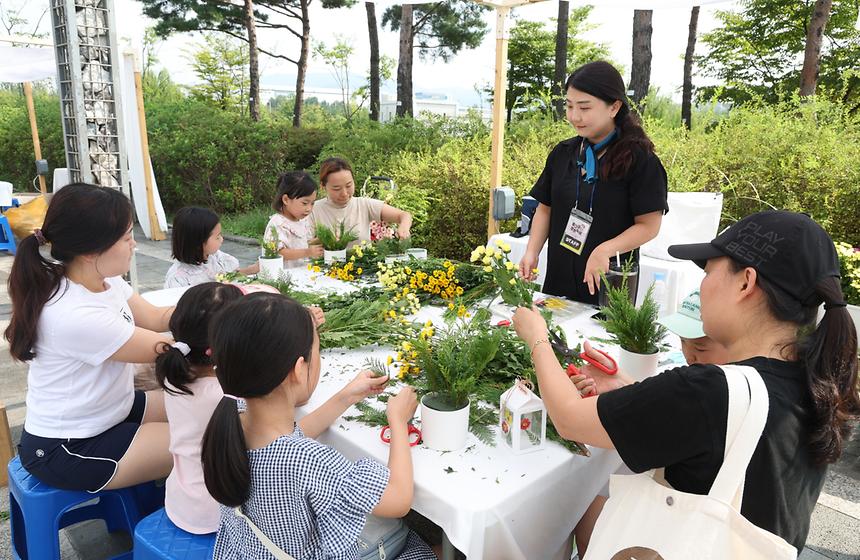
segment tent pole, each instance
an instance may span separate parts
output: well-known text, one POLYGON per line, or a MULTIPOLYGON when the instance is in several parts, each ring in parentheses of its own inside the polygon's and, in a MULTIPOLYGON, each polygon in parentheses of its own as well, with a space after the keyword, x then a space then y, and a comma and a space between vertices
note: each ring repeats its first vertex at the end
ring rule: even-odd
POLYGON ((153 181, 148 141, 148 137, 144 104, 141 73, 137 56, 135 54, 134 59, 134 77, 138 117, 141 140, 143 167, 150 231, 150 239, 157 241, 163 240, 167 237, 161 229, 155 207, 153 188, 153 181))
MULTIPOLYGON (((36 160, 41 160, 42 156, 39 136, 33 99, 32 82, 24 82, 23 85, 28 112, 35 157, 36 160)), ((46 195, 46 184, 44 175, 38 175, 40 190, 42 195, 46 195)))
POLYGON ((509 32, 508 28, 510 7, 505 5, 495 6, 496 12, 496 48, 492 138, 490 186, 489 192, 488 239, 499 232, 498 223, 493 217, 493 190, 501 185, 504 147, 505 117, 505 104, 507 84, 507 69, 509 32))

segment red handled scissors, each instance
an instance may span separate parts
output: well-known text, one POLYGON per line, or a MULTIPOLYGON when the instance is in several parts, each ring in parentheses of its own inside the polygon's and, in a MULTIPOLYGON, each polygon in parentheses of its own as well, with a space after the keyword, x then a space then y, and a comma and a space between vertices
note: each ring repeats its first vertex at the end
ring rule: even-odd
MULTIPOLYGON (((611 366, 606 366, 601 362, 585 353, 580 353, 578 357, 608 375, 615 375, 618 371, 617 363, 612 357, 602 350, 593 349, 610 361, 611 366)), ((572 363, 567 366, 567 372, 568 376, 577 375, 581 373, 580 369, 572 363)))
MULTIPOLYGON (((410 448, 411 447, 419 445, 422 441, 422 432, 410 422, 407 424, 410 448)), ((391 441, 390 426, 386 425, 382 429, 380 433, 380 438, 383 443, 390 444, 391 441)))
MULTIPOLYGON (((567 358, 572 359, 578 358, 592 365, 601 371, 608 375, 615 375, 618 371, 617 364, 613 358, 603 351, 594 349, 610 361, 611 366, 607 367, 600 362, 585 353, 578 353, 567 346, 562 338, 555 331, 549 331, 549 335, 553 349, 567 358)), ((572 363, 568 365, 567 372, 569 376, 577 375, 581 372, 578 367, 572 363)))

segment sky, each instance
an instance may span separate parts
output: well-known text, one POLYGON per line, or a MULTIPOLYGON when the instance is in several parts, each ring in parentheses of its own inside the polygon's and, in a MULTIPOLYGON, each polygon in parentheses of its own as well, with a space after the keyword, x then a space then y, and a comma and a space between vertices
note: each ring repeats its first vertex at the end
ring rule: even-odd
MULTIPOLYGON (((571 0, 571 6, 595 4, 589 22, 595 26, 583 38, 608 45, 613 59, 626 67, 630 75, 633 8, 653 8, 652 63, 651 84, 679 100, 691 5, 701 4, 698 28, 700 35, 717 27, 714 11, 734 8, 735 0, 607 0, 602 2, 571 0)), ((485 16, 489 31, 479 48, 460 52, 449 63, 420 60, 416 55, 413 70, 414 92, 447 94, 466 107, 481 103, 475 88, 482 89, 494 80, 495 40, 495 14, 489 10, 485 16)), ((362 81, 369 68, 369 47, 364 1, 359 1, 351 8, 324 10, 319 0, 311 4, 311 39, 332 45, 341 37, 355 48, 350 69, 353 83, 362 81)), ((158 67, 166 68, 176 82, 189 85, 196 81, 188 60, 190 51, 202 40, 199 35, 186 33, 163 40, 157 45, 158 67)), ((145 27, 153 23, 142 15, 140 3, 134 0, 115 0, 117 36, 139 49, 145 27)), ((295 66, 285 61, 260 55, 261 88, 291 90, 295 84, 295 66)), ((258 33, 260 47, 298 58, 299 42, 285 31, 260 29, 258 33)), ((336 83, 324 62, 313 58, 309 61, 306 95, 337 88, 336 83)), ((553 24, 550 19, 556 17, 558 3, 552 0, 514 9, 514 17, 553 24)), ((396 59, 398 52, 398 34, 380 29, 380 53, 396 59)), ((39 7, 48 2, 40 0, 27 0, 29 13, 41 11, 39 7)), ((393 80, 382 85, 383 94, 394 94, 396 85, 393 80)), ((380 26, 382 13, 391 0, 382 0, 377 7, 377 16, 380 26)), ((694 84, 701 85, 707 80, 694 74, 694 84)), ((20 4, 23 0, 0 0, 4 3, 20 4)), ((702 53, 700 41, 696 53, 702 53)))

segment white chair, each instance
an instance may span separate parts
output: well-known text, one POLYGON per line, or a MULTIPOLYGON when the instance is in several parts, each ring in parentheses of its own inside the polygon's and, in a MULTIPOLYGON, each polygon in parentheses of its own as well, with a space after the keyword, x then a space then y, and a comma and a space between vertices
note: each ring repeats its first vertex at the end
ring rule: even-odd
POLYGON ((70 177, 69 168, 55 168, 54 170, 52 184, 52 192, 55 193, 63 187, 71 182, 70 177))
POLYGON ((675 244, 709 242, 716 236, 721 215, 723 199, 722 193, 699 192, 669 192, 668 197, 669 211, 663 218, 659 234, 656 238, 643 245, 640 251, 641 255, 663 260, 678 261, 668 254, 668 246, 675 244))

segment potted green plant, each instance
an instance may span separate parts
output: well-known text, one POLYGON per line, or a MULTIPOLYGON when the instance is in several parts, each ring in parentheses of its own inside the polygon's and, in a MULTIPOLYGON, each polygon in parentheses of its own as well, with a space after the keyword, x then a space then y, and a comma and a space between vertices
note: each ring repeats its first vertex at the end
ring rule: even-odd
POLYGON ((411 239, 402 239, 396 236, 378 240, 375 244, 378 252, 386 264, 390 264, 394 262, 405 261, 409 259, 408 251, 411 247, 411 239))
POLYGON ((346 250, 349 244, 357 240, 358 238, 351 228, 348 232, 345 227, 345 223, 343 221, 338 224, 334 230, 322 224, 316 225, 315 235, 323 247, 324 251, 324 264, 331 264, 336 261, 346 261, 346 250))
POLYGON ((419 337, 414 341, 405 343, 404 353, 413 365, 410 370, 418 370, 421 381, 422 390, 426 391, 421 400, 422 431, 424 443, 430 448, 443 451, 453 451, 461 448, 465 445, 469 424, 470 405, 475 390, 488 365, 494 358, 499 349, 502 333, 483 329, 474 329, 468 324, 452 327, 435 337, 419 337))
POLYGON ((278 250, 278 236, 277 231, 273 225, 268 232, 268 236, 264 236, 261 240, 261 255, 259 259, 259 276, 266 279, 273 280, 279 280, 283 272, 283 259, 278 250))
POLYGON ((653 285, 649 288, 639 308, 634 305, 629 296, 627 283, 623 282, 614 288, 604 277, 604 286, 607 296, 607 305, 600 308, 603 318, 599 321, 620 348, 619 369, 633 378, 640 381, 655 374, 657 369, 658 357, 662 342, 667 334, 666 328, 657 322, 660 307, 653 298, 653 285))

